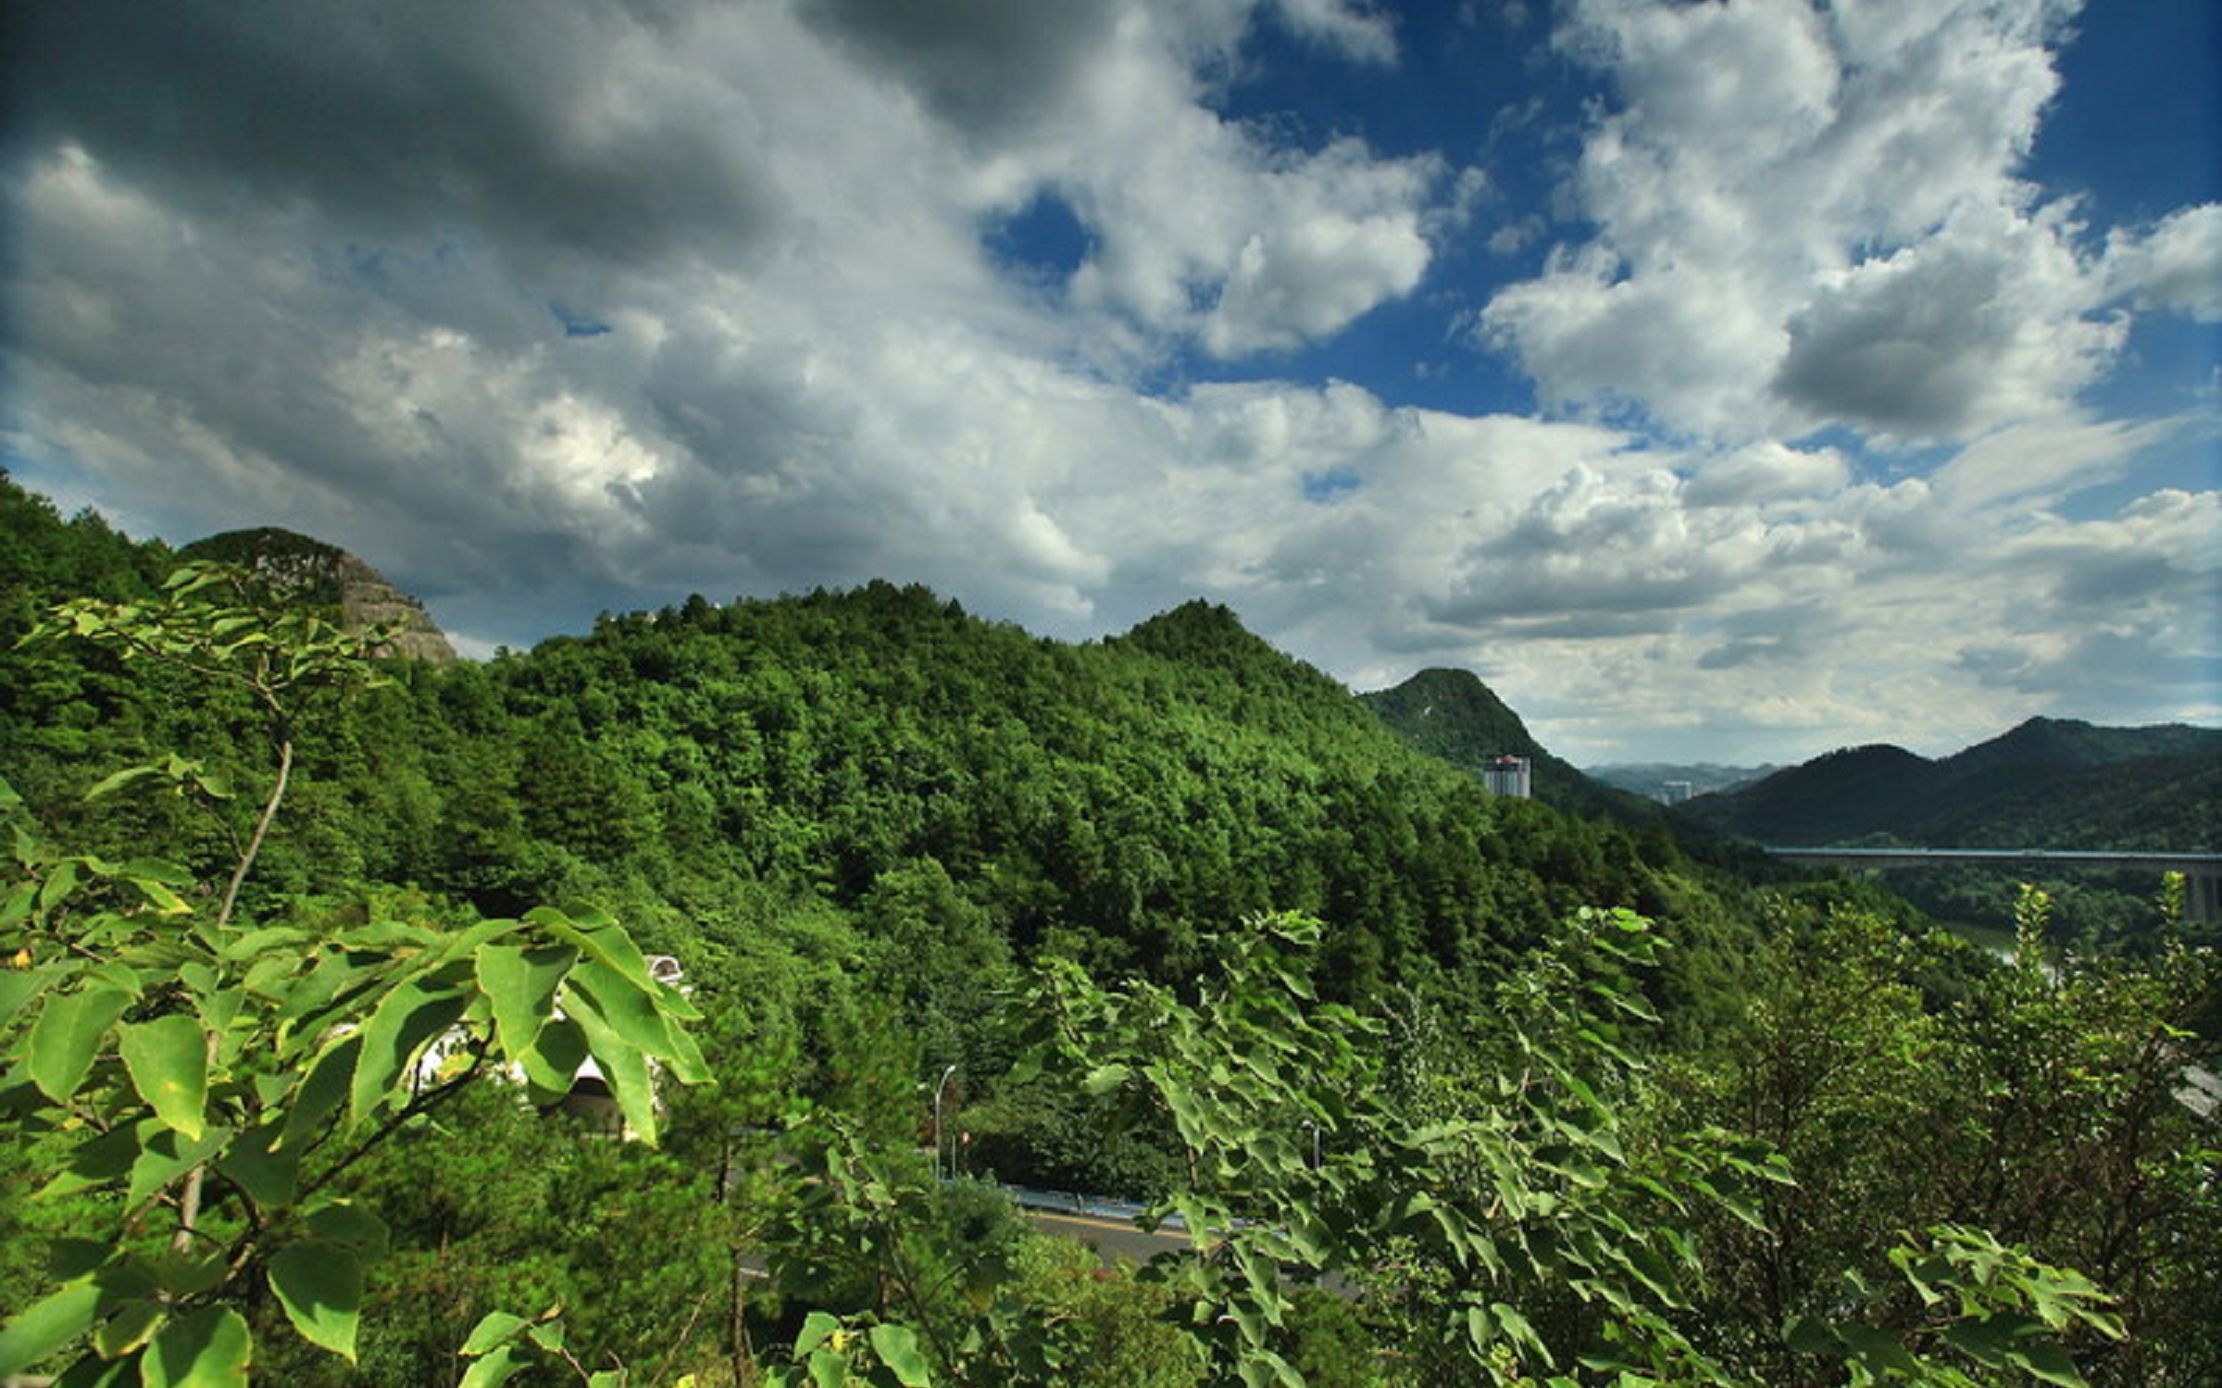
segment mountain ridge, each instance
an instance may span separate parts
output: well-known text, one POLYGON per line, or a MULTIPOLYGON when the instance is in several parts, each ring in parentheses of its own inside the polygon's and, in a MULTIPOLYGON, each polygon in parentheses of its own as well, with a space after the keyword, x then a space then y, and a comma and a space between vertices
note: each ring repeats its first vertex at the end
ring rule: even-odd
POLYGON ((1762 841, 1797 846, 1846 845, 1878 838, 1930 846, 2204 850, 2222 846, 2222 730, 2177 723, 2125 728, 2038 717, 1946 757, 1929 759, 1888 743, 1837 749, 1732 792, 1702 795, 1674 809, 1679 820, 1762 841))

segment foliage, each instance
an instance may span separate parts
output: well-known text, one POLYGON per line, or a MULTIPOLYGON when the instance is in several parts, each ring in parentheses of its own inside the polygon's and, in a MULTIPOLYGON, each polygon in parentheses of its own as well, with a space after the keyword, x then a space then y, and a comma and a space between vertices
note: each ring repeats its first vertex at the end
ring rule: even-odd
MULTIPOLYGON (((0 1330, 0 1376, 62 1355, 72 1381, 243 1382, 255 1346, 242 1305, 266 1289, 303 1340, 347 1358, 355 1355, 365 1266, 386 1244, 385 1222, 347 1195, 346 1175, 367 1153, 488 1071, 517 1067, 532 1094, 560 1096, 589 1055, 610 1079, 633 1127, 654 1139, 653 1064, 688 1082, 704 1077, 701 1057, 678 1024, 696 1015, 683 998, 651 978, 637 946, 612 920, 545 909, 452 932, 421 921, 383 918, 325 931, 291 920, 234 921, 238 892, 285 792, 292 730, 312 692, 364 687, 372 673, 352 640, 311 618, 214 606, 202 595, 230 580, 221 570, 186 568, 155 607, 81 600, 58 610, 53 627, 245 689, 268 716, 280 764, 254 830, 218 893, 156 858, 119 861, 49 847, 19 818, 0 918, 0 1056, 8 1065, 0 1102, 25 1131, 48 1198, 95 1194, 97 1214, 54 1248, 55 1288, 0 1330)), ((112 774, 91 791, 96 798, 149 779, 185 789, 212 787, 195 763, 173 758, 112 774)))

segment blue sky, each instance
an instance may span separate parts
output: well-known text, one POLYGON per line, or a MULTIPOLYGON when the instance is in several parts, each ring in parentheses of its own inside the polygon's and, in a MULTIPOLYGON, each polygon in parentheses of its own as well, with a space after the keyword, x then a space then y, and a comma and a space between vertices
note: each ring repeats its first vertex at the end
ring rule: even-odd
POLYGON ((10 22, 0 168, 0 460, 26 484, 177 542, 238 525, 284 524, 349 547, 421 597, 467 650, 527 644, 611 611, 889 578, 927 583, 982 613, 1083 640, 1200 594, 1359 689, 1442 664, 1476 671, 1575 759, 1786 760, 1869 740, 1945 752, 2032 715, 2222 722, 2222 11, 2197 0, 2079 6, 2070 0, 1574 0, 1414 5, 1325 0, 842 0, 395 4, 336 11, 106 3, 45 7, 10 22))

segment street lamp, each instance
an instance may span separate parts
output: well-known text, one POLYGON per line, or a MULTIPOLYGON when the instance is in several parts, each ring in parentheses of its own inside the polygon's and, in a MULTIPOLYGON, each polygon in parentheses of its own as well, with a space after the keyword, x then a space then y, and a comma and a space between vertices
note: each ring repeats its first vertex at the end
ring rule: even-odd
POLYGON ((942 1178, 942 1109, 944 1094, 947 1084, 959 1067, 953 1063, 943 1070, 934 1092, 932 1133, 934 1146, 933 1153, 934 1176, 938 1184, 942 1178))

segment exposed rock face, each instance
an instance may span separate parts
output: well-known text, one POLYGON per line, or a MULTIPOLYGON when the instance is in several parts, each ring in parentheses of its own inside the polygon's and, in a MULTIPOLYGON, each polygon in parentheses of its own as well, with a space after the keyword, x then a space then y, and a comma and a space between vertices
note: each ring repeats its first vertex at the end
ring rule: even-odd
POLYGON ((335 609, 344 629, 355 632, 380 623, 399 629, 384 652, 434 664, 452 663, 457 657, 447 638, 415 599, 397 589, 364 561, 339 548, 287 530, 267 527, 222 533, 194 543, 180 552, 182 558, 215 560, 241 565, 259 576, 277 598, 335 609))
POLYGON ((350 554, 339 552, 339 573, 342 625, 351 632, 379 623, 399 629, 390 646, 396 655, 437 665, 451 663, 458 658, 447 638, 415 599, 395 588, 367 564, 350 554))

